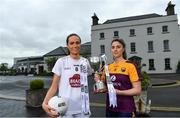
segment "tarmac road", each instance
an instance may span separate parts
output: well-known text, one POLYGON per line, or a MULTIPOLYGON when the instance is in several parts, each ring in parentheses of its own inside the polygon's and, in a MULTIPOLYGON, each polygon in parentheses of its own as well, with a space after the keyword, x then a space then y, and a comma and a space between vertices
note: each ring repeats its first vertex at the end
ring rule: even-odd
MULTIPOLYGON (((151 99, 152 102, 151 107, 151 111, 149 115, 149 117, 180 117, 180 75, 174 74, 166 74, 162 75, 151 75, 152 81, 153 86, 152 87, 148 89, 148 99, 151 99), (168 77, 169 79, 166 78, 168 77)), ((105 101, 104 99, 104 95, 93 95, 91 99, 95 99, 92 101, 96 103, 94 103, 92 105, 97 107, 92 107, 92 116, 104 117, 105 115, 105 105, 103 101, 105 101)))
MULTIPOLYGON (((148 89, 148 95, 150 100, 151 98, 152 102, 151 113, 148 115, 151 117, 180 117, 180 84, 177 82, 180 80, 180 76, 178 75, 174 75, 168 76, 169 80, 165 77, 167 77, 166 75, 159 75, 157 76, 153 76, 152 80, 153 80, 154 87, 148 89)), ((41 108, 27 108, 25 105, 24 93, 22 93, 27 87, 27 82, 24 82, 23 76, 17 76, 14 78, 22 78, 17 81, 13 81, 13 84, 9 82, 7 82, 4 78, 0 76, 0 117, 45 117, 47 116, 41 108)), ((105 94, 94 94, 92 91, 92 86, 94 82, 90 80, 89 82, 90 86, 89 85, 90 95, 91 108, 92 116, 90 117, 104 117, 105 115, 105 94)))

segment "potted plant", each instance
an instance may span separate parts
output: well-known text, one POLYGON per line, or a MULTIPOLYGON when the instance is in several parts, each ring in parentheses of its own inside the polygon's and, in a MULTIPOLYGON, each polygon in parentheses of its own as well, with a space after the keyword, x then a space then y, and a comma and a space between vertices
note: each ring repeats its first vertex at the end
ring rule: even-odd
POLYGON ((150 88, 151 84, 151 80, 148 74, 144 71, 141 72, 142 78, 141 84, 142 90, 147 90, 149 86, 150 88))
POLYGON ((35 80, 31 80, 29 85, 29 89, 27 90, 26 91, 26 106, 29 107, 41 107, 41 105, 47 92, 47 90, 48 89, 44 88, 44 81, 40 79, 33 79, 35 80))
POLYGON ((150 112, 151 100, 148 100, 148 87, 152 86, 151 85, 151 80, 147 73, 144 71, 141 72, 142 77, 141 84, 142 91, 140 95, 139 96, 135 96, 135 100, 137 112, 140 116, 144 115, 148 115, 150 112))

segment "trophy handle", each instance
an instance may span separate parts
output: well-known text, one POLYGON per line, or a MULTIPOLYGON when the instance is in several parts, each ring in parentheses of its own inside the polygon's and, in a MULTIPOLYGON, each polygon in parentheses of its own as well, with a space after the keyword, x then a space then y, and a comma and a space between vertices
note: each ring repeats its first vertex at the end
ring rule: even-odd
POLYGON ((100 60, 98 72, 99 73, 101 74, 104 68, 106 63, 104 59, 103 60, 102 55, 99 60, 100 60))

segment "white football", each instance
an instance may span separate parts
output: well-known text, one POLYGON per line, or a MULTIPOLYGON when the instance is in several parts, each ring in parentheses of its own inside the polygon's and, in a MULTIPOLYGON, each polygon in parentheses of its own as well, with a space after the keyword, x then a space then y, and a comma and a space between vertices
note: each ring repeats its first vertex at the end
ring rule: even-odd
POLYGON ((49 106, 54 109, 59 113, 61 114, 59 115, 64 115, 66 113, 67 109, 67 105, 66 101, 61 97, 55 96, 51 98, 48 103, 49 106))

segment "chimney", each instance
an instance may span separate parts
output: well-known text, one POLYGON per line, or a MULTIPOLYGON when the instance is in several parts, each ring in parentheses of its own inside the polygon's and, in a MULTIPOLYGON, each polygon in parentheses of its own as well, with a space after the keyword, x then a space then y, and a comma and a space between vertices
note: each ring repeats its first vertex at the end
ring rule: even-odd
POLYGON ((95 12, 94 15, 92 17, 92 25, 98 25, 98 20, 100 19, 96 16, 95 12))
POLYGON ((175 13, 174 12, 174 8, 175 4, 172 4, 171 1, 168 3, 168 5, 165 11, 167 12, 167 15, 174 15, 175 13))

